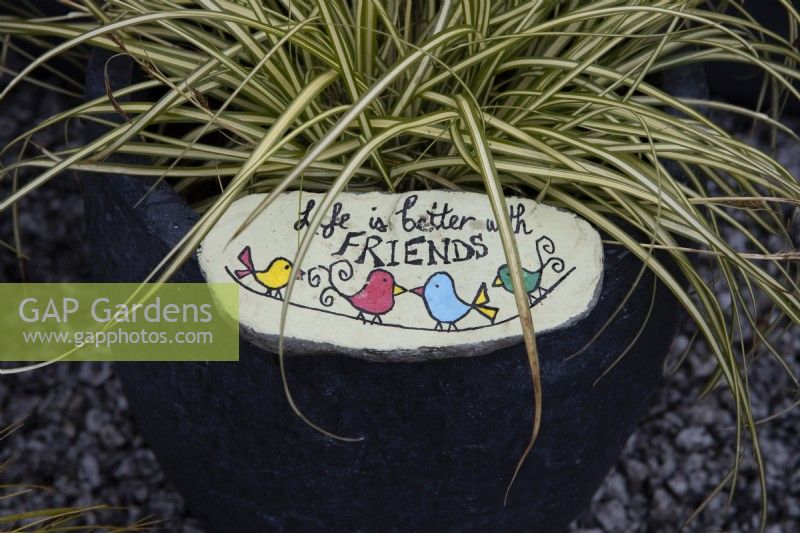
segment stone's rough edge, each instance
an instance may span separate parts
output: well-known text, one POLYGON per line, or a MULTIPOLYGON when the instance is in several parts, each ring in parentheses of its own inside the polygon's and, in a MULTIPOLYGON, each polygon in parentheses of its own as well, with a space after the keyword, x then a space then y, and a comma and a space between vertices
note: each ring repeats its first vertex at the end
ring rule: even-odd
MULTIPOLYGON (((421 362, 433 360, 463 357, 476 357, 517 344, 523 336, 522 335, 507 337, 486 342, 457 344, 443 347, 420 347, 412 350, 396 349, 391 350, 369 349, 358 349, 345 346, 302 339, 288 336, 284 338, 285 355, 292 357, 301 356, 321 356, 333 354, 339 354, 375 362, 421 362)), ((275 334, 266 334, 255 332, 250 326, 240 325, 240 331, 243 338, 253 345, 273 354, 278 354, 279 335, 275 334)))
MULTIPOLYGON (((541 331, 536 330, 536 324, 534 319, 534 329, 536 334, 540 333, 562 329, 569 327, 586 317, 594 308, 598 303, 605 279, 605 251, 601 236, 597 228, 584 218, 574 212, 561 207, 542 203, 531 199, 527 199, 537 205, 544 205, 558 211, 569 215, 576 219, 579 225, 584 223, 599 239, 600 250, 599 259, 599 271, 594 292, 586 308, 580 313, 572 317, 556 327, 541 330, 541 331)), ((520 197, 510 197, 505 200, 516 199, 525 200, 520 197)), ((521 340, 522 336, 520 333, 519 337, 521 340)))
POLYGON ((567 328, 573 325, 587 316, 595 307, 600 297, 603 287, 605 270, 604 269, 604 252, 601 256, 600 271, 597 277, 597 283, 595 287, 595 290, 586 309, 580 313, 569 319, 557 327, 543 330, 543 332, 567 328))
MULTIPOLYGON (((489 352, 519 343, 522 339, 522 333, 483 342, 466 342, 449 346, 423 346, 411 350, 397 349, 386 350, 363 348, 357 348, 288 336, 284 337, 285 354, 289 356, 307 355, 311 356, 339 353, 353 357, 378 362, 419 362, 428 360, 478 356, 489 352)), ((586 317, 595 307, 600 297, 604 282, 605 252, 599 232, 592 224, 576 213, 564 208, 517 196, 506 197, 506 203, 517 200, 533 203, 535 207, 543 206, 568 215, 575 219, 578 227, 584 225, 600 239, 599 270, 594 292, 585 309, 581 312, 556 326, 544 329, 536 329, 536 324, 534 319, 534 330, 537 335, 570 327, 586 317)), ((256 332, 252 327, 244 324, 240 322, 240 332, 249 343, 271 353, 278 354, 279 335, 256 332)), ((391 193, 383 191, 361 192, 351 192, 345 194, 355 196, 373 194, 402 197, 408 194, 431 192, 464 195, 486 196, 480 193, 468 191, 436 190, 434 191, 410 191, 406 193, 391 193)), ((208 260, 201 260, 200 264, 203 277, 208 279, 205 270, 208 260)), ((197 249, 198 259, 202 258, 202 242, 197 249)), ((256 195, 248 195, 235 201, 238 201, 256 195)), ((299 191, 288 191, 282 194, 296 193, 299 191)))

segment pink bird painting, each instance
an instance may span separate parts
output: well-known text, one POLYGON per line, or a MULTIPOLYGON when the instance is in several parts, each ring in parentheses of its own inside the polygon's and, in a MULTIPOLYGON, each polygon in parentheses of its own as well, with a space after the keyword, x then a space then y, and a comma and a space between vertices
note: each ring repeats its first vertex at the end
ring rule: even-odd
POLYGON ((368 315, 372 315, 371 324, 382 324, 382 316, 393 309, 396 296, 406 292, 406 289, 397 284, 392 274, 385 270, 377 269, 370 272, 364 285, 359 291, 351 295, 344 294, 334 286, 335 291, 358 311, 357 319, 361 319, 366 324, 368 315))

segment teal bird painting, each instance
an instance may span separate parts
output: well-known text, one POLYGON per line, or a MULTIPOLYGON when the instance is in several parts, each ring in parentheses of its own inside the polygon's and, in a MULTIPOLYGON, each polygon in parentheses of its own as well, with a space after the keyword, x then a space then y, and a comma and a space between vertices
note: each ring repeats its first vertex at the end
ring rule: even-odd
MULTIPOLYGON (((535 248, 539 261, 540 267, 536 270, 528 270, 522 267, 524 289, 529 299, 530 306, 534 305, 546 297, 574 268, 565 274, 554 284, 546 288, 541 285, 543 272, 550 264, 553 271, 557 273, 563 272, 565 265, 563 259, 556 257, 550 257, 545 261, 542 256, 542 252, 549 254, 555 253, 555 244, 549 237, 543 236, 535 241, 535 248)), ((502 287, 507 291, 513 293, 513 284, 509 267, 506 263, 498 268, 496 276, 492 284, 495 287, 502 287)))
MULTIPOLYGON (((542 297, 543 290, 541 286, 541 278, 543 267, 535 271, 526 270, 522 269, 524 284, 524 289, 528 296, 530 305, 533 305, 537 299, 542 297)), ((496 287, 502 287, 509 292, 513 293, 513 285, 510 270, 506 263, 498 268, 497 273, 492 285, 496 287)))

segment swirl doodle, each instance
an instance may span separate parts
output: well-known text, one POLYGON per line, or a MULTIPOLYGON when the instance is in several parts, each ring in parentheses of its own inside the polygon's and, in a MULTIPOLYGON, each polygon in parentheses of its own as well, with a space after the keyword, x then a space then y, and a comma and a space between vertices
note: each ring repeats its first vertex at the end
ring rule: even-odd
POLYGON ((349 297, 341 291, 333 279, 338 277, 338 281, 345 282, 353 279, 354 271, 352 265, 348 260, 340 260, 328 266, 319 265, 309 271, 309 284, 313 287, 318 288, 322 282, 322 277, 319 272, 320 270, 325 272, 328 282, 327 286, 323 288, 319 295, 319 303, 325 307, 331 307, 335 302, 337 296, 347 299, 349 297))

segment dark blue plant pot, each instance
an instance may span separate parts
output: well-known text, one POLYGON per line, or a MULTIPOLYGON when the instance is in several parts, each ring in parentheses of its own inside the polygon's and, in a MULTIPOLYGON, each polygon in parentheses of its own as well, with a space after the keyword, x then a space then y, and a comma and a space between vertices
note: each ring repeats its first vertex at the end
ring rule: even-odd
MULTIPOLYGON (((502 530, 560 532, 585 508, 643 414, 660 383, 663 363, 680 315, 676 301, 657 283, 653 313, 646 319, 654 284, 648 272, 608 329, 579 356, 567 361, 566 357, 585 345, 621 303, 642 265, 621 247, 606 247, 603 291, 593 312, 570 328, 539 335, 544 397, 541 435, 510 494, 508 505, 502 505, 505 488, 528 439, 533 410, 528 364, 522 345, 475 357, 407 363, 376 363, 332 353, 325 356, 292 356, 288 361, 288 380, 300 408, 313 420, 341 434, 364 436, 363 443, 345 443, 330 439, 307 426, 291 412, 283 393, 276 357, 242 341, 239 363, 129 363, 116 365, 132 409, 145 436, 167 474, 183 494, 192 512, 214 531, 258 532, 277 530, 446 530, 473 531, 502 530), (604 377, 596 382, 643 327, 643 331, 626 356, 604 377)), ((138 208, 132 207, 150 187, 146 181, 129 177, 88 175, 84 177, 87 233, 92 237, 92 260, 97 280, 140 281, 189 228, 196 216, 168 185, 162 183, 138 208)), ((95 52, 88 68, 87 95, 105 94, 102 72, 106 54, 95 52)), ((116 60, 110 64, 113 83, 120 85, 131 79, 131 66, 116 60)), ((203 281, 195 259, 184 266, 175 281, 203 281)))

